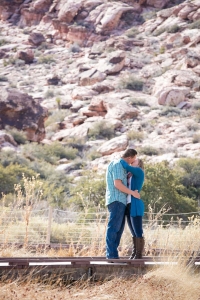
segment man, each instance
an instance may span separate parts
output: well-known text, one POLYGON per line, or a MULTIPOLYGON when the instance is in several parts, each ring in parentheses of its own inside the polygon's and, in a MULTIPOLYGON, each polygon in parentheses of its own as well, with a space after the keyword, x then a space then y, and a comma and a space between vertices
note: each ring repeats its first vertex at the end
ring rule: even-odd
MULTIPOLYGON (((109 219, 107 227, 106 238, 106 255, 107 259, 119 259, 118 251, 118 247, 120 243, 121 236, 123 232, 125 223, 125 214, 127 198, 127 194, 133 195, 136 198, 140 198, 140 195, 137 190, 135 192, 127 187, 127 171, 125 170, 120 162, 120 159, 113 161, 108 165, 106 173, 106 204, 108 208, 109 214, 109 219)), ((122 157, 128 164, 132 164, 135 160, 138 152, 134 149, 129 149, 124 152, 122 157)))

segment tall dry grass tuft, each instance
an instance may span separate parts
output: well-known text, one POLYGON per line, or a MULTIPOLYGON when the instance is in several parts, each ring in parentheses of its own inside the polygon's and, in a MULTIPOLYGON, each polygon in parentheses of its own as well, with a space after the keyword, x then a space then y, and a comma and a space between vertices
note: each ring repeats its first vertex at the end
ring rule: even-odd
POLYGON ((34 207, 38 204, 41 199, 42 195, 42 188, 41 190, 42 182, 37 177, 27 178, 26 178, 23 173, 23 186, 20 184, 15 185, 15 191, 17 200, 16 207, 22 207, 24 208, 24 212, 25 232, 24 245, 25 249, 28 245, 29 237, 29 225, 30 221, 31 213, 34 207))

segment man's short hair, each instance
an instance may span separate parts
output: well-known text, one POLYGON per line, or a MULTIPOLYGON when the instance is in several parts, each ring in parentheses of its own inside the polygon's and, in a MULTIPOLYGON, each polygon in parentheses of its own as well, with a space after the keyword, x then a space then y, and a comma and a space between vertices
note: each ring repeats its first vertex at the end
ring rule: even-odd
POLYGON ((122 157, 125 158, 129 157, 133 157, 137 155, 137 151, 134 149, 127 149, 124 153, 122 157))

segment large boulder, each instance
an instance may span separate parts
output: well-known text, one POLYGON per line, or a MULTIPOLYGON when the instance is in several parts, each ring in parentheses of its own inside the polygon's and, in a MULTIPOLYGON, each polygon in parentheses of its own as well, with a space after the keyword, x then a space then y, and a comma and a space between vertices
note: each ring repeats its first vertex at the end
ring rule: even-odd
POLYGON ((45 133, 44 122, 48 115, 47 109, 41 106, 38 100, 37 100, 25 93, 20 92, 16 89, 3 89, 0 96, 0 129, 4 129, 6 125, 17 128, 17 129, 25 131, 27 136, 27 140, 39 142, 45 137, 45 133))
POLYGON ((176 106, 185 101, 186 100, 186 96, 189 94, 190 90, 190 88, 177 86, 169 86, 171 87, 166 87, 158 91, 155 96, 158 97, 158 103, 161 105, 172 106, 176 106))
POLYGON ((138 110, 130 105, 126 102, 121 99, 122 95, 118 94, 113 94, 114 98, 110 94, 108 99, 104 93, 105 97, 94 97, 91 102, 87 109, 87 114, 86 111, 82 111, 83 115, 92 116, 97 115, 95 116, 100 116, 104 115, 106 119, 117 119, 119 120, 130 119, 134 118, 138 116, 138 110), (91 115, 88 115, 90 111, 91 115))
POLYGON ((123 135, 119 137, 116 137, 108 141, 107 141, 101 146, 96 150, 103 155, 109 155, 115 152, 119 152, 125 150, 127 148, 128 144, 128 140, 126 135, 123 135))
POLYGON ((114 74, 120 72, 123 68, 125 64, 125 59, 126 55, 124 51, 118 50, 119 51, 115 51, 109 54, 107 58, 100 60, 98 65, 97 67, 99 71, 105 73, 109 75, 114 74))

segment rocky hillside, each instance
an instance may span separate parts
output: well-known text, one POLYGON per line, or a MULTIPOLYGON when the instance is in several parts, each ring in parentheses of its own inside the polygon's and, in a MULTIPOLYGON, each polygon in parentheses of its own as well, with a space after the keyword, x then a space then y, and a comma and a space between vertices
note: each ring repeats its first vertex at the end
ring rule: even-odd
MULTIPOLYGON (((141 155, 152 161, 168 160, 172 162, 181 157, 200 157, 200 50, 200 1, 185 1, 177 3, 169 0, 124 1, 100 0, 0 0, 0 9, 0 144, 2 151, 12 149, 18 152, 19 146, 6 129, 13 127, 25 132, 28 141, 49 144, 58 141, 64 145, 70 141, 72 146, 83 150, 86 167, 105 168, 109 160, 128 147, 135 147, 141 155)), ((68 171, 71 161, 63 160, 57 168, 68 171)))

